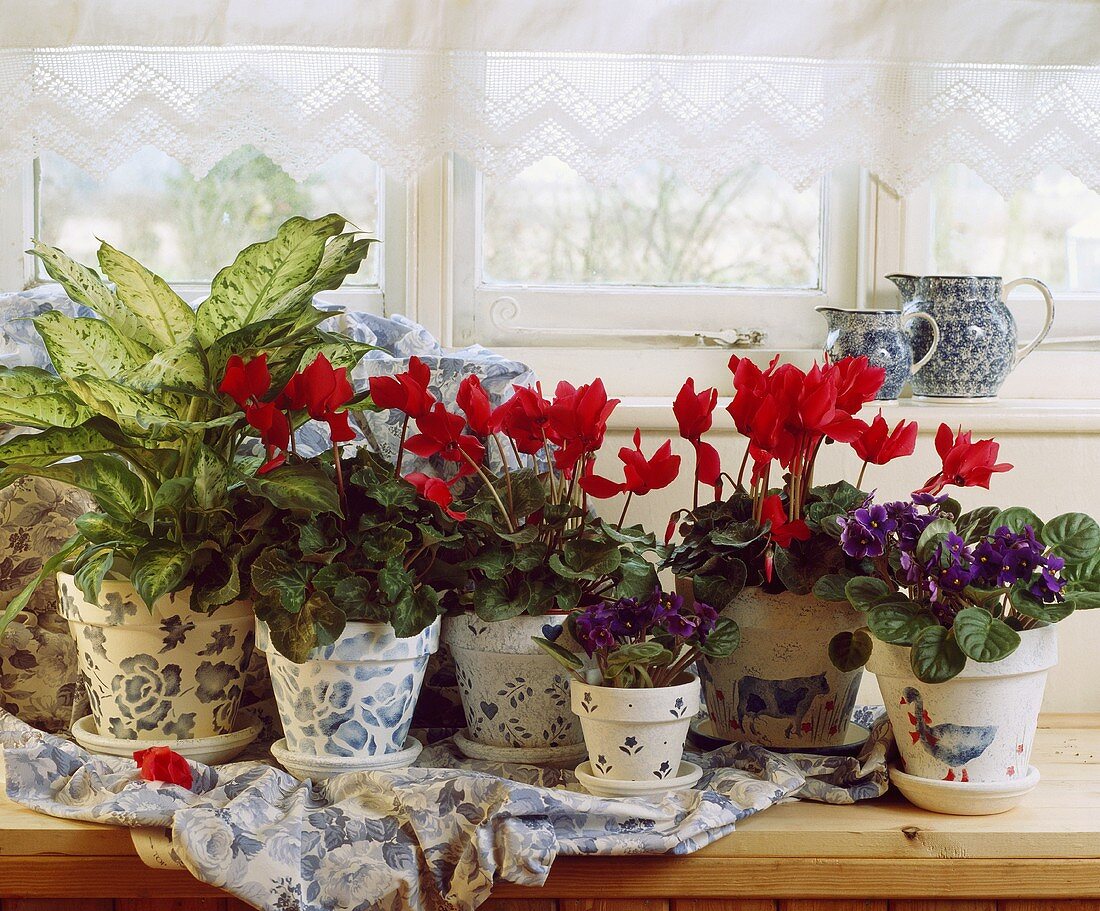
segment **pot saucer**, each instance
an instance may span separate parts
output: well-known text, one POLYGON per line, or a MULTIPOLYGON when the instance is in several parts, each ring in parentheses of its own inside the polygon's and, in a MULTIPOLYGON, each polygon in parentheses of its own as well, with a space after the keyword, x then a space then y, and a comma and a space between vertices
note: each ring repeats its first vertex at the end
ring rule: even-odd
POLYGON ((594 796, 607 797, 660 797, 670 793, 687 790, 693 787, 702 777, 704 769, 693 763, 682 760, 675 777, 650 781, 618 780, 597 777, 591 774, 591 764, 586 760, 575 768, 576 777, 582 786, 594 796))
POLYGON ((1000 782, 971 782, 936 780, 909 775, 891 764, 889 772, 891 781, 906 798, 917 807, 939 813, 964 816, 993 815, 1005 812, 1019 805, 1025 796, 1036 787, 1040 779, 1040 773, 1033 765, 1029 767, 1026 775, 1018 779, 1000 782))
POLYGON ((587 749, 584 743, 570 744, 554 747, 505 747, 478 743, 468 736, 465 731, 459 731, 454 736, 454 743, 467 758, 486 761, 530 765, 544 765, 560 767, 569 766, 587 755, 587 749))
POLYGON ((317 783, 347 772, 394 770, 407 768, 417 759, 423 748, 421 741, 411 736, 406 739, 404 748, 399 752, 345 757, 308 754, 290 751, 284 737, 271 745, 271 752, 275 759, 291 774, 300 780, 310 779, 317 783))
MULTIPOLYGON (((870 730, 850 720, 843 741, 838 745, 815 747, 762 747, 772 752, 783 754, 803 753, 828 756, 852 756, 857 755, 870 736, 870 730)), ((715 731, 712 719, 706 718, 697 718, 692 720, 690 730, 693 743, 706 750, 717 749, 733 743, 751 743, 751 741, 736 741, 720 735, 715 731)))
POLYGON ((170 738, 142 740, 122 739, 98 733, 92 715, 87 715, 74 723, 71 730, 76 741, 91 753, 132 758, 134 751, 155 746, 166 746, 188 759, 208 765, 214 765, 228 762, 244 751, 259 735, 263 728, 263 723, 244 709, 237 713, 233 732, 209 737, 174 740, 170 738))

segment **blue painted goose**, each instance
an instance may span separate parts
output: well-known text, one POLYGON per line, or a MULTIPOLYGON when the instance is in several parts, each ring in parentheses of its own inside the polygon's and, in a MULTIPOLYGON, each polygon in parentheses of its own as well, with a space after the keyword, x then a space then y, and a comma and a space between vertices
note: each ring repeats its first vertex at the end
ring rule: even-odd
POLYGON ((910 732, 914 743, 920 742, 931 756, 949 767, 948 780, 954 780, 954 768, 962 768, 963 780, 966 780, 965 766, 983 753, 993 741, 997 730, 997 726, 970 726, 947 723, 930 726, 930 719, 924 709, 921 695, 914 687, 907 687, 904 691, 904 698, 915 710, 909 717, 916 730, 910 732))

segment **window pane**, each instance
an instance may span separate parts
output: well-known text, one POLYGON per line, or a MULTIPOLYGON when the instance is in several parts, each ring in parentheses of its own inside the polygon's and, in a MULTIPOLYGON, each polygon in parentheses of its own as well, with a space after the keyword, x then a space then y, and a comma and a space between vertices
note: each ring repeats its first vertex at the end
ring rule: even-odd
POLYGON ((1007 200, 966 167, 957 165, 945 169, 932 182, 934 271, 949 274, 993 274, 1011 278, 1024 275, 1039 278, 1058 291, 1100 291, 1100 196, 1063 169, 1050 168, 1007 200))
MULTIPOLYGON (((207 282, 246 245, 272 237, 279 224, 294 215, 316 217, 338 211, 365 232, 377 230, 381 179, 380 170, 361 154, 349 151, 335 156, 321 170, 302 183, 295 182, 268 158, 251 148, 243 148, 217 164, 203 179, 196 181, 179 163, 150 147, 139 152, 100 182, 59 157, 48 153, 41 157, 38 203, 39 236, 81 262, 95 266, 99 237, 131 255, 166 279, 175 282, 207 282)), ((376 244, 359 272, 344 283, 359 286, 377 284, 378 262, 376 244)))
POLYGON ((504 185, 483 181, 483 279, 488 282, 550 284, 710 285, 731 287, 818 288, 821 241, 822 185, 798 193, 785 181, 764 168, 748 168, 731 173, 716 189, 703 195, 693 190, 668 167, 655 163, 630 173, 613 189, 596 188, 559 161, 547 158, 504 185))

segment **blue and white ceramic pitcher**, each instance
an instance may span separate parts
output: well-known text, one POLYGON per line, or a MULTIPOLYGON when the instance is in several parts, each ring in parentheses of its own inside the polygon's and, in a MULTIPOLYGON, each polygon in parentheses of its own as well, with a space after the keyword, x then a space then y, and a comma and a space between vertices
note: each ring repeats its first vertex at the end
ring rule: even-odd
POLYGON ((829 326, 823 348, 826 355, 832 360, 850 356, 866 356, 872 365, 885 368, 885 380, 876 398, 879 402, 891 402, 897 400, 906 381, 928 363, 937 350, 940 334, 936 320, 928 314, 916 310, 906 313, 900 310, 862 310, 820 306, 815 309, 824 316, 829 326), (914 321, 926 323, 932 340, 924 356, 915 361, 906 324, 914 321))
POLYGON ((931 315, 940 327, 939 345, 932 351, 933 334, 922 325, 916 324, 911 336, 915 356, 933 355, 912 381, 913 396, 917 399, 957 402, 989 400, 996 397, 1004 381, 1017 364, 1040 344, 1051 328, 1054 317, 1054 301, 1047 286, 1034 278, 1021 278, 1005 283, 997 276, 917 276, 896 274, 885 276, 901 290, 904 313, 922 312, 931 315), (1046 305, 1046 316, 1043 328, 1035 338, 1025 345, 1018 347, 1016 322, 1004 302, 1011 291, 1022 285, 1030 285, 1040 290, 1046 305))

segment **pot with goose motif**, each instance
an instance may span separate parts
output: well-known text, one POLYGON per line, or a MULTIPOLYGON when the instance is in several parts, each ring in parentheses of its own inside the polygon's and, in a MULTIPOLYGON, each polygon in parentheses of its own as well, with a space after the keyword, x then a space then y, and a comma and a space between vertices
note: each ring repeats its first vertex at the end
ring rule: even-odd
POLYGON ((1053 624, 1022 631, 1020 648, 1002 660, 984 664, 968 659, 963 671, 946 682, 928 684, 916 679, 910 664, 911 648, 876 641, 867 668, 876 675, 901 758, 896 782, 910 800, 927 809, 952 813, 1001 812, 1016 804, 1002 800, 993 804, 977 802, 973 811, 958 797, 966 784, 988 793, 1004 792, 1017 801, 1038 782, 1038 774, 1029 763, 1048 671, 1057 663, 1057 634, 1053 624), (925 788, 914 778, 936 783, 925 788))

